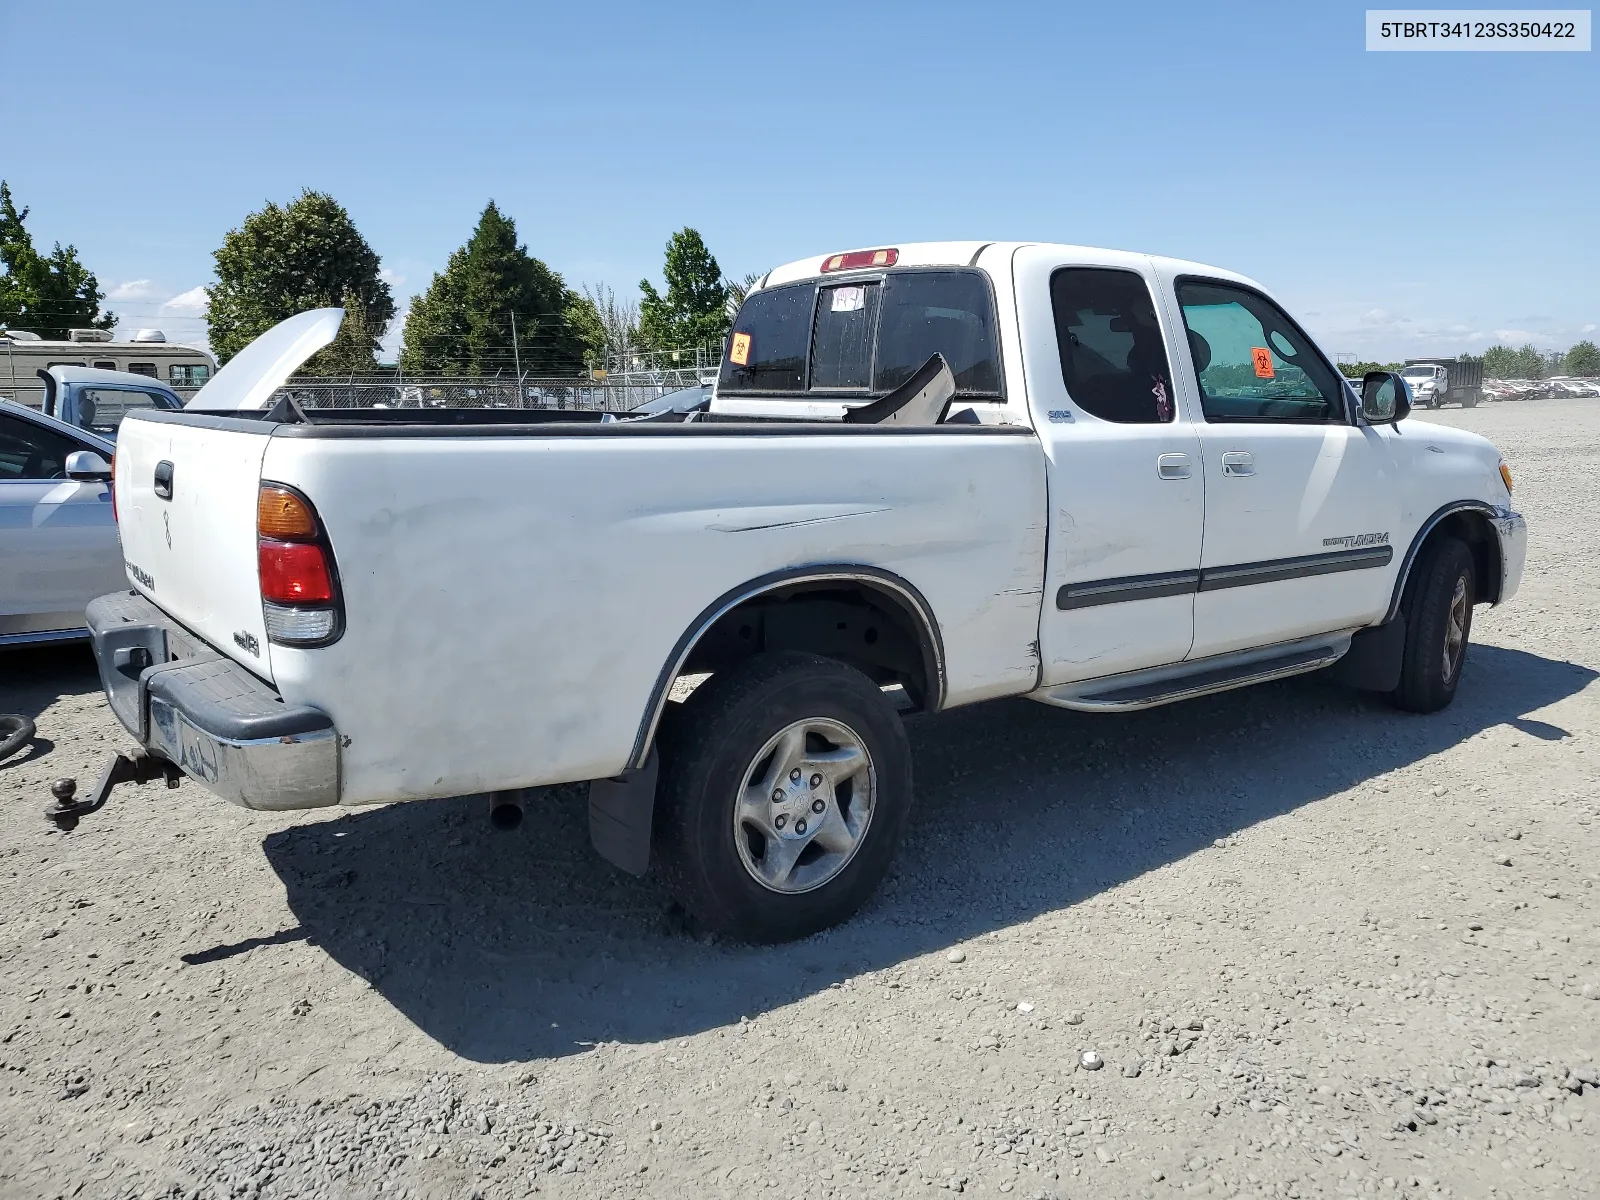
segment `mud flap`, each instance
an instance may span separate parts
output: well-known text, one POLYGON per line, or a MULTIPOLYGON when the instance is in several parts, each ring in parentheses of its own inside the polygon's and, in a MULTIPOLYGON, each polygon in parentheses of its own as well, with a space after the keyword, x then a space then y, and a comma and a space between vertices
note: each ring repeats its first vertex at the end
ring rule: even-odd
POLYGON ((642 876, 648 868, 654 804, 659 766, 658 753, 653 748, 642 769, 626 772, 618 777, 590 781, 589 791, 589 822, 591 842, 601 857, 633 875, 642 876))
POLYGON ((1357 632, 1352 638, 1349 651, 1327 671, 1331 679, 1353 687, 1380 692, 1390 692, 1399 686, 1406 638, 1406 624, 1403 614, 1382 625, 1357 632))

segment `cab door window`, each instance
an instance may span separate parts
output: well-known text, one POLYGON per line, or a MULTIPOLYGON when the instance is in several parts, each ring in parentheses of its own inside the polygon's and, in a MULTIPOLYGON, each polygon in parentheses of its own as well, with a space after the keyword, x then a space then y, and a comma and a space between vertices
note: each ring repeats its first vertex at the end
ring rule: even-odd
POLYGON ((1282 309, 1250 289, 1223 282, 1180 278, 1176 289, 1201 393, 1203 413, 1207 422, 1341 422, 1347 419, 1343 387, 1338 374, 1282 309))
POLYGON ((1062 268, 1051 276, 1051 297, 1064 384, 1072 401, 1089 414, 1109 422, 1132 424, 1171 422, 1175 416, 1174 396, 1167 353, 1148 286, 1137 273, 1118 269, 1062 268))

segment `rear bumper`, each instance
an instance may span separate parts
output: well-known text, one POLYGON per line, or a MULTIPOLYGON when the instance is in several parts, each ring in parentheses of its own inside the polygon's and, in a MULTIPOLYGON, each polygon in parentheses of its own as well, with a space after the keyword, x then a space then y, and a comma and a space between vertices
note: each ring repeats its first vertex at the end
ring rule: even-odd
POLYGON ((87 608, 88 628, 108 703, 125 728, 152 754, 173 763, 222 798, 247 808, 262 810, 304 809, 339 803, 339 737, 328 715, 310 707, 286 705, 275 690, 189 633, 137 593, 122 591, 97 598, 87 608))
POLYGON ((1501 584, 1496 603, 1503 603, 1512 598, 1518 589, 1524 569, 1528 538, 1526 522, 1522 515, 1507 508, 1500 508, 1495 511, 1490 520, 1497 534, 1501 557, 1501 584))

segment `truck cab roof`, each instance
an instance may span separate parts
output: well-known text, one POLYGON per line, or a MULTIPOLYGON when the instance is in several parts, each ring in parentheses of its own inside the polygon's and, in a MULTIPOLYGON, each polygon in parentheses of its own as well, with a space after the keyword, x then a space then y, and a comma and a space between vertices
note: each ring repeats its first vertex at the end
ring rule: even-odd
POLYGON ((1026 247, 1046 246, 1067 252, 1086 265, 1125 266, 1133 260, 1151 261, 1173 273, 1194 273, 1260 287, 1256 282, 1235 272, 1201 263, 1114 249, 1028 241, 967 241, 909 242, 851 249, 793 261, 774 268, 757 284, 759 289, 829 274, 847 275, 853 270, 881 270, 887 267, 993 267, 1006 260, 1014 251, 1026 247), (860 267, 825 269, 832 260, 873 254, 880 250, 893 251, 893 263, 865 263, 860 267))

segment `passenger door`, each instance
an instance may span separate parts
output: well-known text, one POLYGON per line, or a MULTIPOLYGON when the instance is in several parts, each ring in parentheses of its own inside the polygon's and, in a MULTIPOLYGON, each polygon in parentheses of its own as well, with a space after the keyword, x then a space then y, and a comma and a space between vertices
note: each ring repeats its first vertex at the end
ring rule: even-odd
POLYGON ((1356 424, 1341 377, 1283 310, 1251 287, 1229 281, 1186 276, 1173 280, 1173 295, 1186 332, 1188 366, 1203 419, 1198 428, 1204 462, 1205 527, 1192 659, 1365 625, 1382 614, 1389 600, 1400 492, 1387 439, 1378 428, 1356 424))
POLYGON ((1015 277, 1028 398, 1047 461, 1049 516, 1046 583, 1040 627, 1042 684, 1053 685, 1179 662, 1191 647, 1203 517, 1199 441, 1190 415, 1177 402, 1171 373, 1170 322, 1153 299, 1154 272, 1147 258, 1097 255, 1094 264, 1064 255, 1061 250, 1029 246, 1016 252, 1015 277))
POLYGON ((43 425, 9 413, 0 415, 0 564, 0 640, 31 633, 83 627, 85 606, 91 599, 125 585, 125 578, 108 484, 75 482, 65 477, 65 457, 75 450, 92 448, 43 425))

